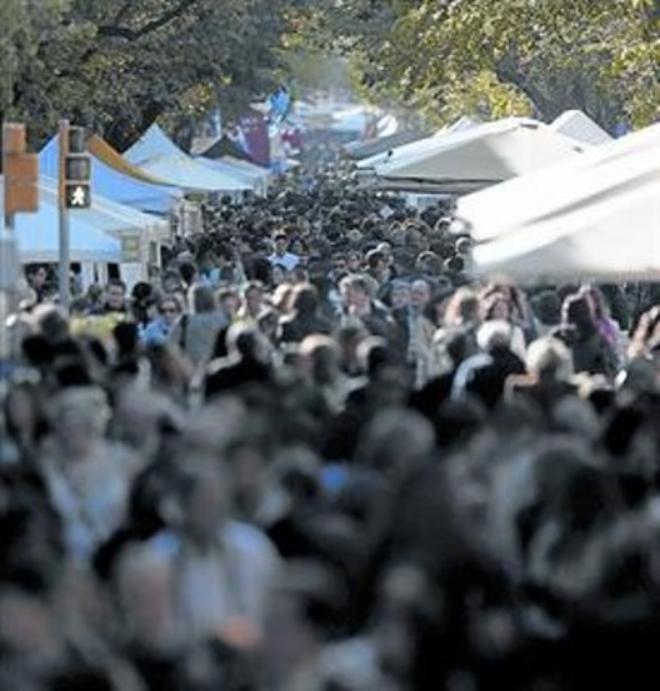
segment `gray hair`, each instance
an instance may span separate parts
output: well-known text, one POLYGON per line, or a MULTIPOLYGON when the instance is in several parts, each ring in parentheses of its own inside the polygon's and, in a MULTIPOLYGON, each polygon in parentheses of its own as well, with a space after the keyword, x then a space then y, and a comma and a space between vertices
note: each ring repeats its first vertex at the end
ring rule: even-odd
POLYGON ((536 340, 529 345, 526 356, 526 367, 529 372, 539 375, 553 375, 561 379, 569 379, 573 373, 573 365, 571 353, 563 342, 553 337, 545 337, 536 340))
POLYGON ((511 344, 512 332, 512 326, 507 322, 503 320, 489 320, 480 327, 477 333, 477 342, 480 349, 488 353, 495 348, 504 346, 508 348, 511 344))

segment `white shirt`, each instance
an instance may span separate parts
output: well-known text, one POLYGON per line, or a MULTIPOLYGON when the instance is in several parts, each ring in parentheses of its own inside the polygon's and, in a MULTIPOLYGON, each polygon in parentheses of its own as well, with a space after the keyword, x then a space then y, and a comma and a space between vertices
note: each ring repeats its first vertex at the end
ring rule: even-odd
POLYGON ((271 265, 279 265, 283 267, 288 271, 291 271, 297 267, 300 262, 300 258, 298 256, 288 252, 286 252, 282 255, 273 254, 269 258, 271 265))

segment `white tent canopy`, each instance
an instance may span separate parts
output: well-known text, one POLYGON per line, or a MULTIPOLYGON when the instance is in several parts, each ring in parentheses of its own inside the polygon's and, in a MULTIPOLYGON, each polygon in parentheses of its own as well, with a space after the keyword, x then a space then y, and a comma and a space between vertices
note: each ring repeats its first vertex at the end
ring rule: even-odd
POLYGON ((239 192, 252 189, 250 183, 233 174, 212 168, 196 160, 182 151, 169 139, 158 125, 153 124, 133 146, 124 153, 124 157, 132 164, 162 182, 189 191, 239 192))
POLYGON ((450 125, 437 130, 433 135, 421 137, 403 143, 399 145, 389 147, 385 150, 368 157, 364 159, 357 164, 358 168, 362 170, 373 170, 378 166, 387 162, 394 157, 413 155, 427 151, 436 146, 439 139, 455 132, 465 131, 477 126, 478 122, 467 116, 463 116, 450 125))
MULTIPOLYGON (((39 208, 37 212, 28 214, 17 214, 15 218, 15 233, 20 263, 41 262, 56 263, 59 257, 58 210, 56 193, 53 187, 54 182, 41 179, 39 186, 39 208)), ((78 262, 121 263, 121 244, 119 238, 112 236, 100 225, 96 216, 91 216, 82 210, 70 213, 70 251, 71 261, 78 262)), ((0 197, 2 197, 2 186, 0 186, 0 197)))
POLYGON ((467 226, 473 238, 479 242, 492 239, 535 221, 551 215, 564 205, 573 203, 575 199, 599 198, 612 193, 621 185, 630 184, 631 177, 639 172, 644 174, 658 168, 660 156, 658 145, 658 126, 654 126, 592 149, 581 156, 575 157, 462 198, 457 202, 456 217, 467 226))
POLYGON ((235 177, 249 185, 251 190, 258 194, 265 194, 267 187, 267 183, 269 172, 254 165, 248 162, 244 162, 239 159, 226 157, 215 159, 207 158, 202 156, 198 156, 194 159, 213 170, 219 171, 235 177))
POLYGON ((419 152, 427 150, 432 143, 433 137, 423 137, 374 155, 360 161, 357 165, 358 169, 363 170, 375 170, 378 166, 383 164, 395 155, 402 155, 405 153, 419 152))
POLYGON ((459 201, 457 216, 470 227, 475 239, 497 238, 474 247, 474 272, 481 274, 505 274, 522 283, 584 279, 611 280, 658 280, 660 276, 660 123, 597 148, 577 160, 572 160, 467 197, 459 201))
POLYGON ((576 110, 568 110, 556 118, 549 127, 554 131, 563 134, 583 143, 591 145, 599 145, 611 141, 613 138, 594 121, 582 111, 576 110))
POLYGON ((553 163, 566 157, 580 153, 586 148, 575 141, 552 130, 545 124, 525 118, 508 118, 451 133, 426 140, 426 145, 412 149, 395 151, 388 160, 375 166, 377 176, 393 179, 412 179, 433 182, 439 185, 446 183, 454 189, 458 188, 458 183, 465 182, 468 187, 485 186, 506 180, 553 163))

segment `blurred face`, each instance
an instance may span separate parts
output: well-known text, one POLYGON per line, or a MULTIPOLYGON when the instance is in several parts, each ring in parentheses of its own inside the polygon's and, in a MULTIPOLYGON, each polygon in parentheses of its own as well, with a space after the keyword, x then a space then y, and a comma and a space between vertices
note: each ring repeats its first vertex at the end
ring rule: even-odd
POLYGON ((84 409, 78 406, 69 406, 57 417, 55 433, 61 445, 68 450, 70 461, 83 456, 104 434, 107 421, 107 417, 104 411, 100 411, 98 416, 94 410, 84 409))
POLYGON ((275 240, 275 253, 280 256, 284 255, 286 251, 287 247, 287 239, 282 236, 278 236, 275 240))
POLYGON ((178 291, 181 287, 181 282, 177 276, 167 276, 163 282, 163 288, 166 293, 173 293, 178 291))
POLYGON ((411 291, 411 304, 418 309, 424 309, 429 303, 431 295, 429 285, 422 281, 416 281, 413 285, 411 291))
POLYGON ((178 317, 180 312, 178 306, 176 302, 172 300, 162 302, 160 309, 160 313, 164 321, 168 326, 172 326, 178 317))
POLYGON ((221 306, 224 312, 231 318, 235 317, 237 313, 240 306, 240 301, 237 295, 230 295, 223 298, 221 302, 221 306))
MULTIPOLYGON (((227 515, 229 506, 227 488, 219 470, 211 459, 203 459, 201 468, 195 468, 191 473, 191 488, 182 501, 184 513, 184 531, 195 540, 201 543, 208 543, 214 540, 222 526, 223 522, 227 515)), ((193 464, 198 462, 193 458, 193 464)))
POLYGON ((393 309, 401 309, 406 307, 410 304, 411 294, 410 289, 406 286, 396 287, 392 292, 391 301, 393 309))
POLYGON ((351 253, 348 257, 347 267, 350 272, 358 272, 360 268, 361 262, 359 254, 351 253))
POLYGON ((255 505, 266 485, 267 479, 266 462, 260 451, 249 446, 245 446, 235 450, 230 459, 230 464, 234 472, 233 482, 234 494, 239 507, 245 510, 251 510, 255 505))
POLYGON ((388 243, 381 243, 378 248, 384 256, 387 264, 391 264, 393 260, 391 245, 388 243))
POLYGON ((43 267, 41 267, 32 274, 31 279, 32 286, 35 288, 41 288, 45 283, 47 279, 47 270, 43 267))
POLYGON ((491 314, 491 318, 497 320, 501 320, 508 321, 510 317, 510 311, 508 303, 503 300, 499 300, 494 304, 491 314))
POLYGON ((106 291, 106 302, 111 309, 120 310, 124 308, 125 304, 125 292, 124 288, 118 285, 110 285, 106 291))
POLYGON ((345 257, 341 256, 333 258, 333 270, 338 273, 341 273, 347 270, 347 263, 345 257))
POLYGON ((349 286, 351 285, 342 287, 342 296, 345 306, 349 308, 361 309, 368 305, 370 301, 368 293, 361 288, 356 286, 349 286))
POLYGON ((246 305, 248 310, 252 315, 256 315, 261 310, 262 300, 262 295, 261 290, 256 288, 252 288, 246 292, 245 297, 246 305))

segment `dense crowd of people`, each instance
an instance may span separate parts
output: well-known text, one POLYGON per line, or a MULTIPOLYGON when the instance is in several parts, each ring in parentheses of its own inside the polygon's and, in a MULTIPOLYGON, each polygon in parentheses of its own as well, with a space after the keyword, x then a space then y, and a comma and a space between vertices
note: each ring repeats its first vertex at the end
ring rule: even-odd
POLYGON ((0 423, 0 689, 203 691, 382 691, 563 690, 652 684, 660 598, 660 436, 657 432, 660 318, 653 286, 575 285, 522 289, 504 281, 474 281, 469 274, 470 238, 454 233, 449 202, 417 211, 398 198, 358 189, 339 162, 325 151, 322 169, 276 186, 265 198, 204 204, 204 234, 179 239, 165 254, 161 274, 128 290, 119 278, 77 294, 68 316, 58 308, 49 266, 28 267, 31 294, 10 326, 18 358, 5 388, 0 423))

